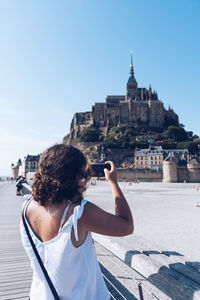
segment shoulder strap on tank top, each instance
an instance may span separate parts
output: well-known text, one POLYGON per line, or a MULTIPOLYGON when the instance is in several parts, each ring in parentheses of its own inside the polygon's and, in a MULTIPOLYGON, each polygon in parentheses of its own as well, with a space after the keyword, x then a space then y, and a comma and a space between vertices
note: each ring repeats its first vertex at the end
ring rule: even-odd
POLYGON ((74 228, 74 232, 76 241, 78 241, 78 230, 77 225, 78 219, 80 219, 82 215, 84 208, 84 207, 87 202, 87 201, 83 199, 81 202, 81 205, 76 206, 74 209, 73 215, 71 216, 72 218, 72 224, 74 228))
POLYGON ((23 204, 22 207, 22 212, 24 215, 25 217, 26 210, 28 206, 32 200, 32 195, 29 199, 25 199, 23 204))
MULTIPOLYGON (((59 231, 63 229, 69 225, 71 226, 71 229, 73 225, 74 229, 74 232, 76 241, 78 241, 78 235, 77 222, 78 220, 82 215, 84 208, 84 207, 87 202, 87 201, 83 199, 84 200, 82 200, 80 205, 75 206, 73 213, 69 218, 65 224, 63 225, 59 231)), ((66 209, 67 211, 67 208, 66 209)), ((65 216, 66 218, 66 215, 65 216)))
POLYGON ((60 228, 59 229, 59 233, 62 229, 63 225, 64 224, 67 213, 72 202, 70 200, 67 206, 64 211, 61 221, 60 228))

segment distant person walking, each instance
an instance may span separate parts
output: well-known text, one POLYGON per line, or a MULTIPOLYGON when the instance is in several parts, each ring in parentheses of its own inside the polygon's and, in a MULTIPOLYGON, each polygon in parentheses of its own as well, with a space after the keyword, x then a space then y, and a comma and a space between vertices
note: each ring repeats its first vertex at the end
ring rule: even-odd
POLYGON ((20 225, 21 235, 23 244, 31 262, 33 270, 33 279, 30 294, 30 300, 51 300, 55 299, 70 300, 105 300, 110 299, 109 294, 103 279, 92 241, 91 232, 112 236, 124 236, 133 233, 133 221, 130 209, 124 196, 117 183, 117 172, 113 162, 108 162, 111 166, 111 170, 104 169, 105 173, 106 179, 110 184, 113 195, 115 214, 109 213, 92 203, 83 199, 83 194, 86 189, 86 184, 90 180, 91 168, 82 152, 72 146, 68 146, 63 144, 58 144, 47 149, 41 156, 39 163, 39 167, 36 173, 32 187, 32 198, 25 204, 23 212, 23 221, 20 225), (35 256, 36 251, 40 259, 35 256), (29 244, 32 238, 33 245, 29 244), (34 253, 33 247, 37 248, 34 253), (37 262, 41 259, 40 265, 37 262), (30 233, 30 238, 26 235, 30 233), (44 267, 47 274, 42 269, 44 267), (47 279, 49 275, 48 283, 47 279))
POLYGON ((16 189, 17 187, 16 195, 18 196, 23 194, 21 194, 22 186, 23 182, 25 181, 23 177, 24 176, 19 176, 17 179, 16 184, 16 189))

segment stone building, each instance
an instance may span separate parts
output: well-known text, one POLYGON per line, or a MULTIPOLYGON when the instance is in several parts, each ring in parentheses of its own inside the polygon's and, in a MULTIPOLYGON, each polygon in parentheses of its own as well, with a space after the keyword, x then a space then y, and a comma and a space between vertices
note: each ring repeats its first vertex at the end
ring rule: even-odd
POLYGON ((134 155, 134 168, 137 169, 149 169, 153 171, 158 171, 163 169, 163 160, 168 158, 169 157, 174 157, 174 160, 180 165, 186 165, 189 160, 189 153, 187 149, 162 149, 162 146, 152 146, 148 149, 136 149, 134 155))
POLYGON ((37 171, 38 167, 38 163, 39 161, 40 155, 27 155, 22 162, 20 158, 16 165, 13 164, 11 165, 13 178, 17 178, 18 176, 22 176, 26 177, 27 175, 27 173, 32 174, 33 174, 37 171))
POLYGON ((134 159, 134 165, 135 169, 148 169, 155 170, 157 171, 162 170, 163 158, 163 150, 161 146, 153 146, 148 149, 145 149, 135 150, 134 159))
POLYGON ((40 155, 27 155, 27 157, 25 159, 25 167, 26 173, 29 172, 35 172, 38 168, 38 166, 40 155))
POLYGON ((82 129, 86 127, 93 126, 101 129, 105 136, 109 127, 120 125, 128 125, 136 127, 140 127, 144 126, 149 128, 162 128, 166 120, 171 120, 174 124, 178 124, 178 116, 169 106, 168 110, 165 109, 162 101, 158 97, 157 93, 152 90, 151 86, 147 89, 143 87, 142 88, 138 87, 138 84, 135 78, 132 60, 132 56, 131 55, 130 74, 126 87, 126 95, 110 95, 106 97, 106 102, 96 102, 92 107, 92 111, 89 112, 75 113, 71 124, 70 133, 70 138, 77 138, 82 129))

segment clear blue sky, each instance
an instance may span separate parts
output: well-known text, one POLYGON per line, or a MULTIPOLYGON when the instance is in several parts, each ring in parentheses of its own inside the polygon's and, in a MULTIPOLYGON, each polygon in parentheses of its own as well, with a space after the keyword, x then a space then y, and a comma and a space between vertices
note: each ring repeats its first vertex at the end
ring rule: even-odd
POLYGON ((159 98, 163 101, 166 108, 170 105, 179 116, 180 122, 184 124, 186 129, 200 135, 200 90, 200 0, 194 0, 100 0, 62 0, 58 1, 36 0, 0 0, 0 135, 1 139, 0 156, 0 175, 10 175, 10 165, 28 154, 38 154, 54 143, 60 141, 69 132, 69 128, 72 117, 75 112, 86 111, 90 110, 95 101, 104 101, 107 95, 121 95, 125 94, 126 83, 129 75, 130 50, 133 50, 133 59, 135 74, 139 87, 149 87, 149 83, 157 91, 159 98))

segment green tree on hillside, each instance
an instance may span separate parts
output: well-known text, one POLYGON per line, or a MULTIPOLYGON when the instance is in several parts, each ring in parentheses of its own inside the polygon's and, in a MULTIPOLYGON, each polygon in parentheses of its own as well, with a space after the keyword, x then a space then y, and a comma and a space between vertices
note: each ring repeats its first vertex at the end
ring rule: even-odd
POLYGON ((166 136, 167 137, 172 139, 177 142, 187 141, 188 139, 188 135, 186 131, 182 127, 178 126, 169 126, 165 132, 164 132, 166 136))
POLYGON ((194 155, 194 154, 198 153, 198 152, 200 149, 200 138, 197 139, 193 140, 195 141, 187 141, 178 143, 177 148, 180 149, 186 149, 188 150, 190 154, 194 155))
POLYGON ((175 119, 168 116, 165 116, 165 119, 163 127, 166 129, 170 126, 178 126, 179 125, 177 121, 176 119, 175 121, 175 119))
POLYGON ((87 127, 83 129, 80 134, 80 140, 84 142, 98 142, 100 139, 101 133, 99 129, 91 127, 87 127))

